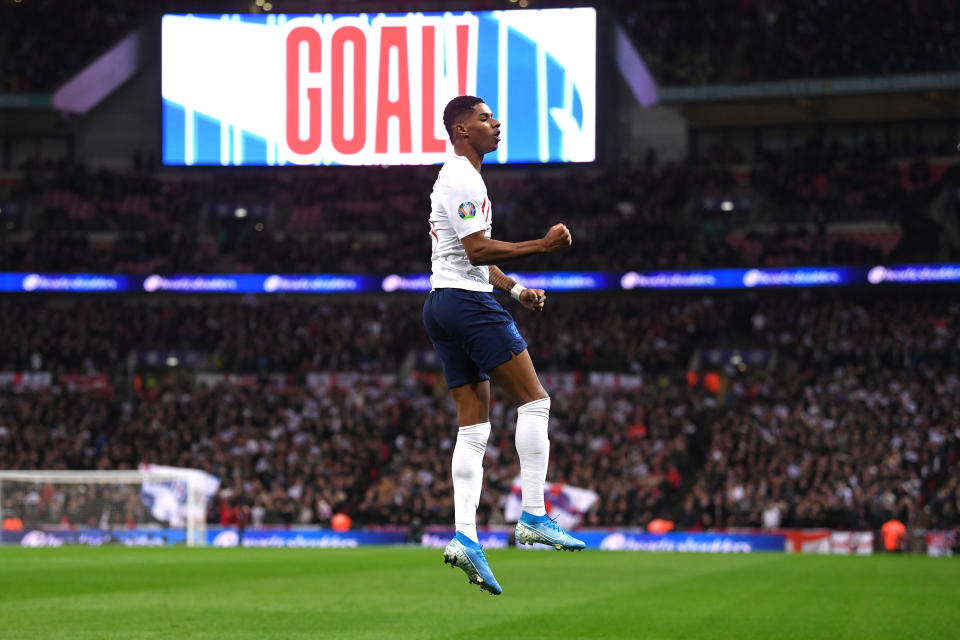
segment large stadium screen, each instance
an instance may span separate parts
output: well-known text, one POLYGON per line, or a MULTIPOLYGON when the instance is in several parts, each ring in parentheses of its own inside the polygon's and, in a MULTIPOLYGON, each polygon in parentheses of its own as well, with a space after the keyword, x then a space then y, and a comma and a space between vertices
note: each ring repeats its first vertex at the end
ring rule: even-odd
POLYGON ((596 12, 590 8, 495 11, 453 13, 272 15, 164 15, 162 25, 163 160, 166 165, 368 165, 431 164, 443 161, 451 147, 440 116, 447 101, 460 94, 480 95, 503 123, 503 142, 485 161, 499 163, 592 162, 595 158, 596 90, 596 12))

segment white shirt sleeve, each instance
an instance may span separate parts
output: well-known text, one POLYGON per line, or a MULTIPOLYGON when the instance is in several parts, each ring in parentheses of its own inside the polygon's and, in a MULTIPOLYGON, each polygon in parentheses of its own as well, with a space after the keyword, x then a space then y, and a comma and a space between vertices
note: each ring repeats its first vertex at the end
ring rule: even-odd
POLYGON ((486 231, 487 223, 484 212, 486 197, 481 180, 463 180, 451 186, 444 199, 443 203, 448 219, 458 238, 462 238, 480 231, 486 231))

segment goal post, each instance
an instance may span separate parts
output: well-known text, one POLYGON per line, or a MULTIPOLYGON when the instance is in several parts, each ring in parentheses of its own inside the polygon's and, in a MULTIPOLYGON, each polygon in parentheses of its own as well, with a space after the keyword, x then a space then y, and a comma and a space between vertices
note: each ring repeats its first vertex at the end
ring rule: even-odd
POLYGON ((206 521, 208 504, 219 485, 219 479, 200 470, 142 464, 139 470, 94 471, 37 470, 33 471, 0 470, 0 524, 5 530, 12 529, 52 532, 67 530, 97 530, 104 532, 154 531, 162 528, 174 531, 182 530, 184 543, 189 546, 206 545, 206 521))

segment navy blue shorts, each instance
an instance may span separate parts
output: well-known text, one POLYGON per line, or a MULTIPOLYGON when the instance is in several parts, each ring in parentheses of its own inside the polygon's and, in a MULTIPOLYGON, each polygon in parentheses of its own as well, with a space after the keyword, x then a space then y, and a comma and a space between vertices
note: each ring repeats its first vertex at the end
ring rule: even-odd
POLYGON ((428 296, 423 308, 423 318, 427 332, 439 356, 448 387, 452 388, 489 379, 486 373, 528 348, 511 315, 503 309, 492 293, 446 288, 432 291, 428 296))

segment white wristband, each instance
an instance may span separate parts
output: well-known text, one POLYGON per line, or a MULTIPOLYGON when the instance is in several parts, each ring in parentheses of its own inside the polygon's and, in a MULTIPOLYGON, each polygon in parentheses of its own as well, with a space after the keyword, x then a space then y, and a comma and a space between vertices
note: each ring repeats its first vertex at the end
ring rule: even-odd
POLYGON ((526 289, 521 284, 517 283, 512 288, 510 291, 510 295, 519 302, 521 293, 526 289))

